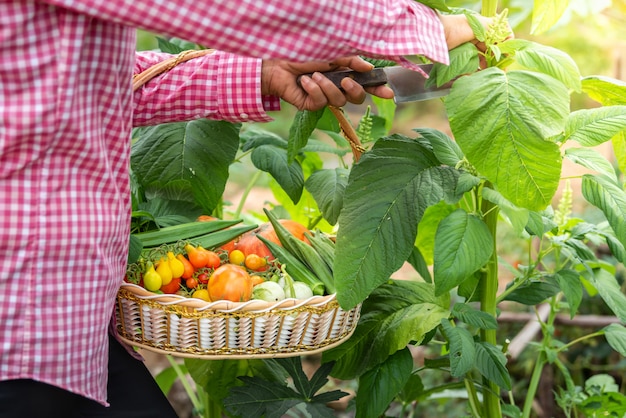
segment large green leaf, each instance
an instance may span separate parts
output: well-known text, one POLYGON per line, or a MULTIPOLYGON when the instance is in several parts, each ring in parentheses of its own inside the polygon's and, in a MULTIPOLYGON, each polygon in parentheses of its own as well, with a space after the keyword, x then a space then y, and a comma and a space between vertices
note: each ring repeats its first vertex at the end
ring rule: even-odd
POLYGON ((372 290, 389 279, 392 273, 401 267, 411 253, 415 241, 418 222, 427 207, 445 199, 455 200, 454 192, 458 171, 440 165, 431 150, 414 140, 400 135, 379 139, 373 149, 362 156, 360 161, 352 169, 344 197, 344 205, 338 221, 337 250, 334 269, 337 288, 337 298, 342 307, 349 308, 364 300, 372 290))
POLYGON ((555 79, 543 74, 526 71, 514 71, 506 72, 494 67, 459 79, 455 82, 445 103, 454 137, 468 159, 480 173, 492 182, 503 196, 518 206, 533 210, 540 210, 550 204, 559 182, 562 162, 557 144, 545 140, 562 132, 569 109, 569 97, 566 87, 555 79))
POLYGON ((602 76, 589 76, 582 79, 582 89, 592 99, 605 106, 622 105, 626 105, 626 82, 613 78, 602 76))
POLYGON ((525 68, 546 74, 560 81, 569 88, 577 92, 581 92, 581 76, 578 68, 574 60, 566 53, 561 50, 524 39, 509 39, 498 46, 503 53, 514 53, 516 61, 525 68))
POLYGON ((459 209, 449 215, 440 223, 435 236, 434 271, 435 294, 440 295, 456 287, 486 263, 493 253, 494 247, 492 235, 484 222, 480 219, 459 209))
POLYGON ((413 369, 413 359, 410 351, 407 347, 395 353, 391 356, 383 363, 377 366, 360 377, 359 382, 359 386, 356 398, 356 418, 374 418, 382 416, 396 396, 403 388, 410 377, 413 369))
POLYGON ((626 130, 626 106, 610 106, 591 109, 582 109, 571 113, 565 128, 565 139, 570 139, 578 142, 582 145, 590 147, 599 145, 609 140, 619 133, 626 130))
POLYGON ((561 17, 569 4, 569 0, 534 0, 531 28, 531 33, 537 35, 546 31, 552 27, 561 17))
POLYGON ((458 378, 463 376, 470 371, 474 367, 476 351, 475 350, 473 337, 466 329, 458 327, 452 326, 449 320, 442 319, 441 324, 449 344, 450 372, 452 376, 458 378))
POLYGON ((306 188, 314 198, 324 217, 329 223, 333 225, 337 222, 343 203, 344 194, 348 179, 349 174, 349 170, 344 168, 339 167, 334 169, 325 169, 316 171, 312 173, 305 183, 306 188))
POLYGON ((332 375, 341 379, 353 379, 386 360, 390 355, 403 348, 410 343, 420 344, 426 335, 438 326, 441 319, 449 317, 449 294, 438 298, 434 296, 433 286, 425 283, 400 280, 394 280, 377 288, 363 304, 361 318, 352 337, 339 346, 323 353, 323 362, 337 360, 332 375))
POLYGON ((619 187, 609 180, 599 176, 584 175, 581 188, 583 195, 588 202, 597 207, 603 212, 609 223, 615 233, 617 239, 621 242, 623 246, 626 246, 626 194, 623 189, 619 187))
POLYGON ((218 205, 223 194, 229 174, 229 166, 233 162, 239 146, 239 125, 221 121, 201 119, 189 122, 164 124, 138 130, 139 135, 132 147, 131 162, 133 173, 146 190, 154 196, 177 200, 167 193, 168 185, 175 183, 193 197, 193 201, 209 214, 218 205))
POLYGON ((269 145, 263 145, 254 149, 251 155, 251 160, 256 167, 260 170, 270 173, 283 189, 294 203, 298 202, 301 196, 304 185, 304 177, 302 168, 299 162, 295 160, 289 164, 287 155, 283 149, 269 145))

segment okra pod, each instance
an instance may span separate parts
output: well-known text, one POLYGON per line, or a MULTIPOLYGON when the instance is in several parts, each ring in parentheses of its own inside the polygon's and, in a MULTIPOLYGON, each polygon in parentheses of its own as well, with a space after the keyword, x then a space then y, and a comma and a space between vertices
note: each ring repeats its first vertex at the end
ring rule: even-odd
POLYGON ((256 236, 264 243, 280 263, 285 265, 286 271, 296 280, 304 282, 309 286, 315 295, 323 295, 325 290, 324 283, 297 258, 284 248, 277 244, 268 240, 260 235, 256 236))

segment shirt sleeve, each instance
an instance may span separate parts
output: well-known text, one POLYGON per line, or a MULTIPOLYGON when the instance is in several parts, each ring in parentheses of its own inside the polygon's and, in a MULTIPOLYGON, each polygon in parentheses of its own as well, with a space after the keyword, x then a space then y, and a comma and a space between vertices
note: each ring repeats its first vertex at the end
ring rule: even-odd
POLYGON ((106 0, 38 0, 49 4, 70 9, 103 20, 144 29, 152 32, 181 38, 212 48, 241 55, 265 59, 278 58, 295 61, 314 60, 332 60, 342 56, 360 55, 393 60, 408 66, 412 65, 402 58, 407 55, 422 55, 434 61, 448 63, 448 53, 441 23, 434 10, 414 0, 308 0, 296 1, 274 0, 255 1, 251 0, 106 0))
MULTIPOLYGON (((251 121, 260 122, 272 120, 265 112, 280 109, 279 98, 260 95, 261 88, 260 83, 261 59, 244 57, 220 51, 215 52, 180 63, 150 80, 134 93, 134 112, 133 121, 135 126, 141 126, 203 118, 241 122, 251 121)), ((170 54, 146 51, 136 53, 135 75, 152 66, 172 57, 170 54)))

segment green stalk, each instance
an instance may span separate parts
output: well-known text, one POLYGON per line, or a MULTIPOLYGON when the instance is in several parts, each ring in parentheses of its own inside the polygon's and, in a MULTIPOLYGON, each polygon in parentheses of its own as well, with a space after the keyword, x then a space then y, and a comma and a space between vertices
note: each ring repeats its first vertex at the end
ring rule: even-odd
POLYGON ((532 410, 532 406, 535 394, 538 387, 542 372, 544 366, 546 362, 546 355, 543 350, 539 352, 539 355, 535 364, 529 385, 528 393, 525 400, 522 413, 522 418, 529 418, 532 410), (532 392, 531 396, 528 395, 532 392))
POLYGON ((240 215, 243 210, 243 208, 249 194, 260 177, 263 172, 261 170, 257 170, 251 179, 248 183, 241 198, 238 206, 234 215, 234 219, 239 219, 240 215))
POLYGON ((491 17, 496 15, 497 11, 498 1, 496 0, 482 0, 482 9, 481 14, 484 16, 491 17))
POLYGON ((173 357, 168 354, 166 357, 181 382, 186 393, 192 403, 194 409, 199 410, 202 408, 201 403, 194 390, 189 383, 187 376, 183 371, 179 364, 175 361, 173 357))
POLYGON ((465 387, 467 391, 470 408, 473 417, 477 418, 481 418, 481 414, 479 410, 480 406, 480 402, 479 402, 474 384, 467 376, 464 380, 465 387))
MULTIPOLYGON (((496 317, 498 281, 498 268, 496 238, 499 208, 491 202, 482 199, 481 206, 481 211, 484 215, 484 221, 492 235, 494 241, 493 246, 494 250, 492 255, 480 277, 479 284, 481 290, 480 301, 482 311, 496 317)), ((487 379, 483 378, 484 385, 483 394, 483 411, 485 414, 485 418, 499 418, 502 416, 499 396, 500 390, 498 386, 493 382, 487 379)), ((481 340, 495 346, 497 343, 496 334, 496 330, 481 330, 481 340)))

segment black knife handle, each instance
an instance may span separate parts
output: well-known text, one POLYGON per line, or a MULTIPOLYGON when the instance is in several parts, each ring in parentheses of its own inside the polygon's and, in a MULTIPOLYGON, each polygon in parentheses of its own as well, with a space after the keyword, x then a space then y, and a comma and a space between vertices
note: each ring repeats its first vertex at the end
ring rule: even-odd
MULTIPOLYGON (((325 72, 321 73, 323 75, 331 81, 332 81, 334 85, 341 89, 341 81, 345 78, 350 78, 352 79, 364 87, 372 87, 386 84, 388 80, 383 68, 376 68, 367 72, 359 72, 352 70, 342 70, 325 72)), ((300 75, 297 80, 299 86, 300 84, 300 75)), ((313 74, 303 74, 310 77, 313 74)))

